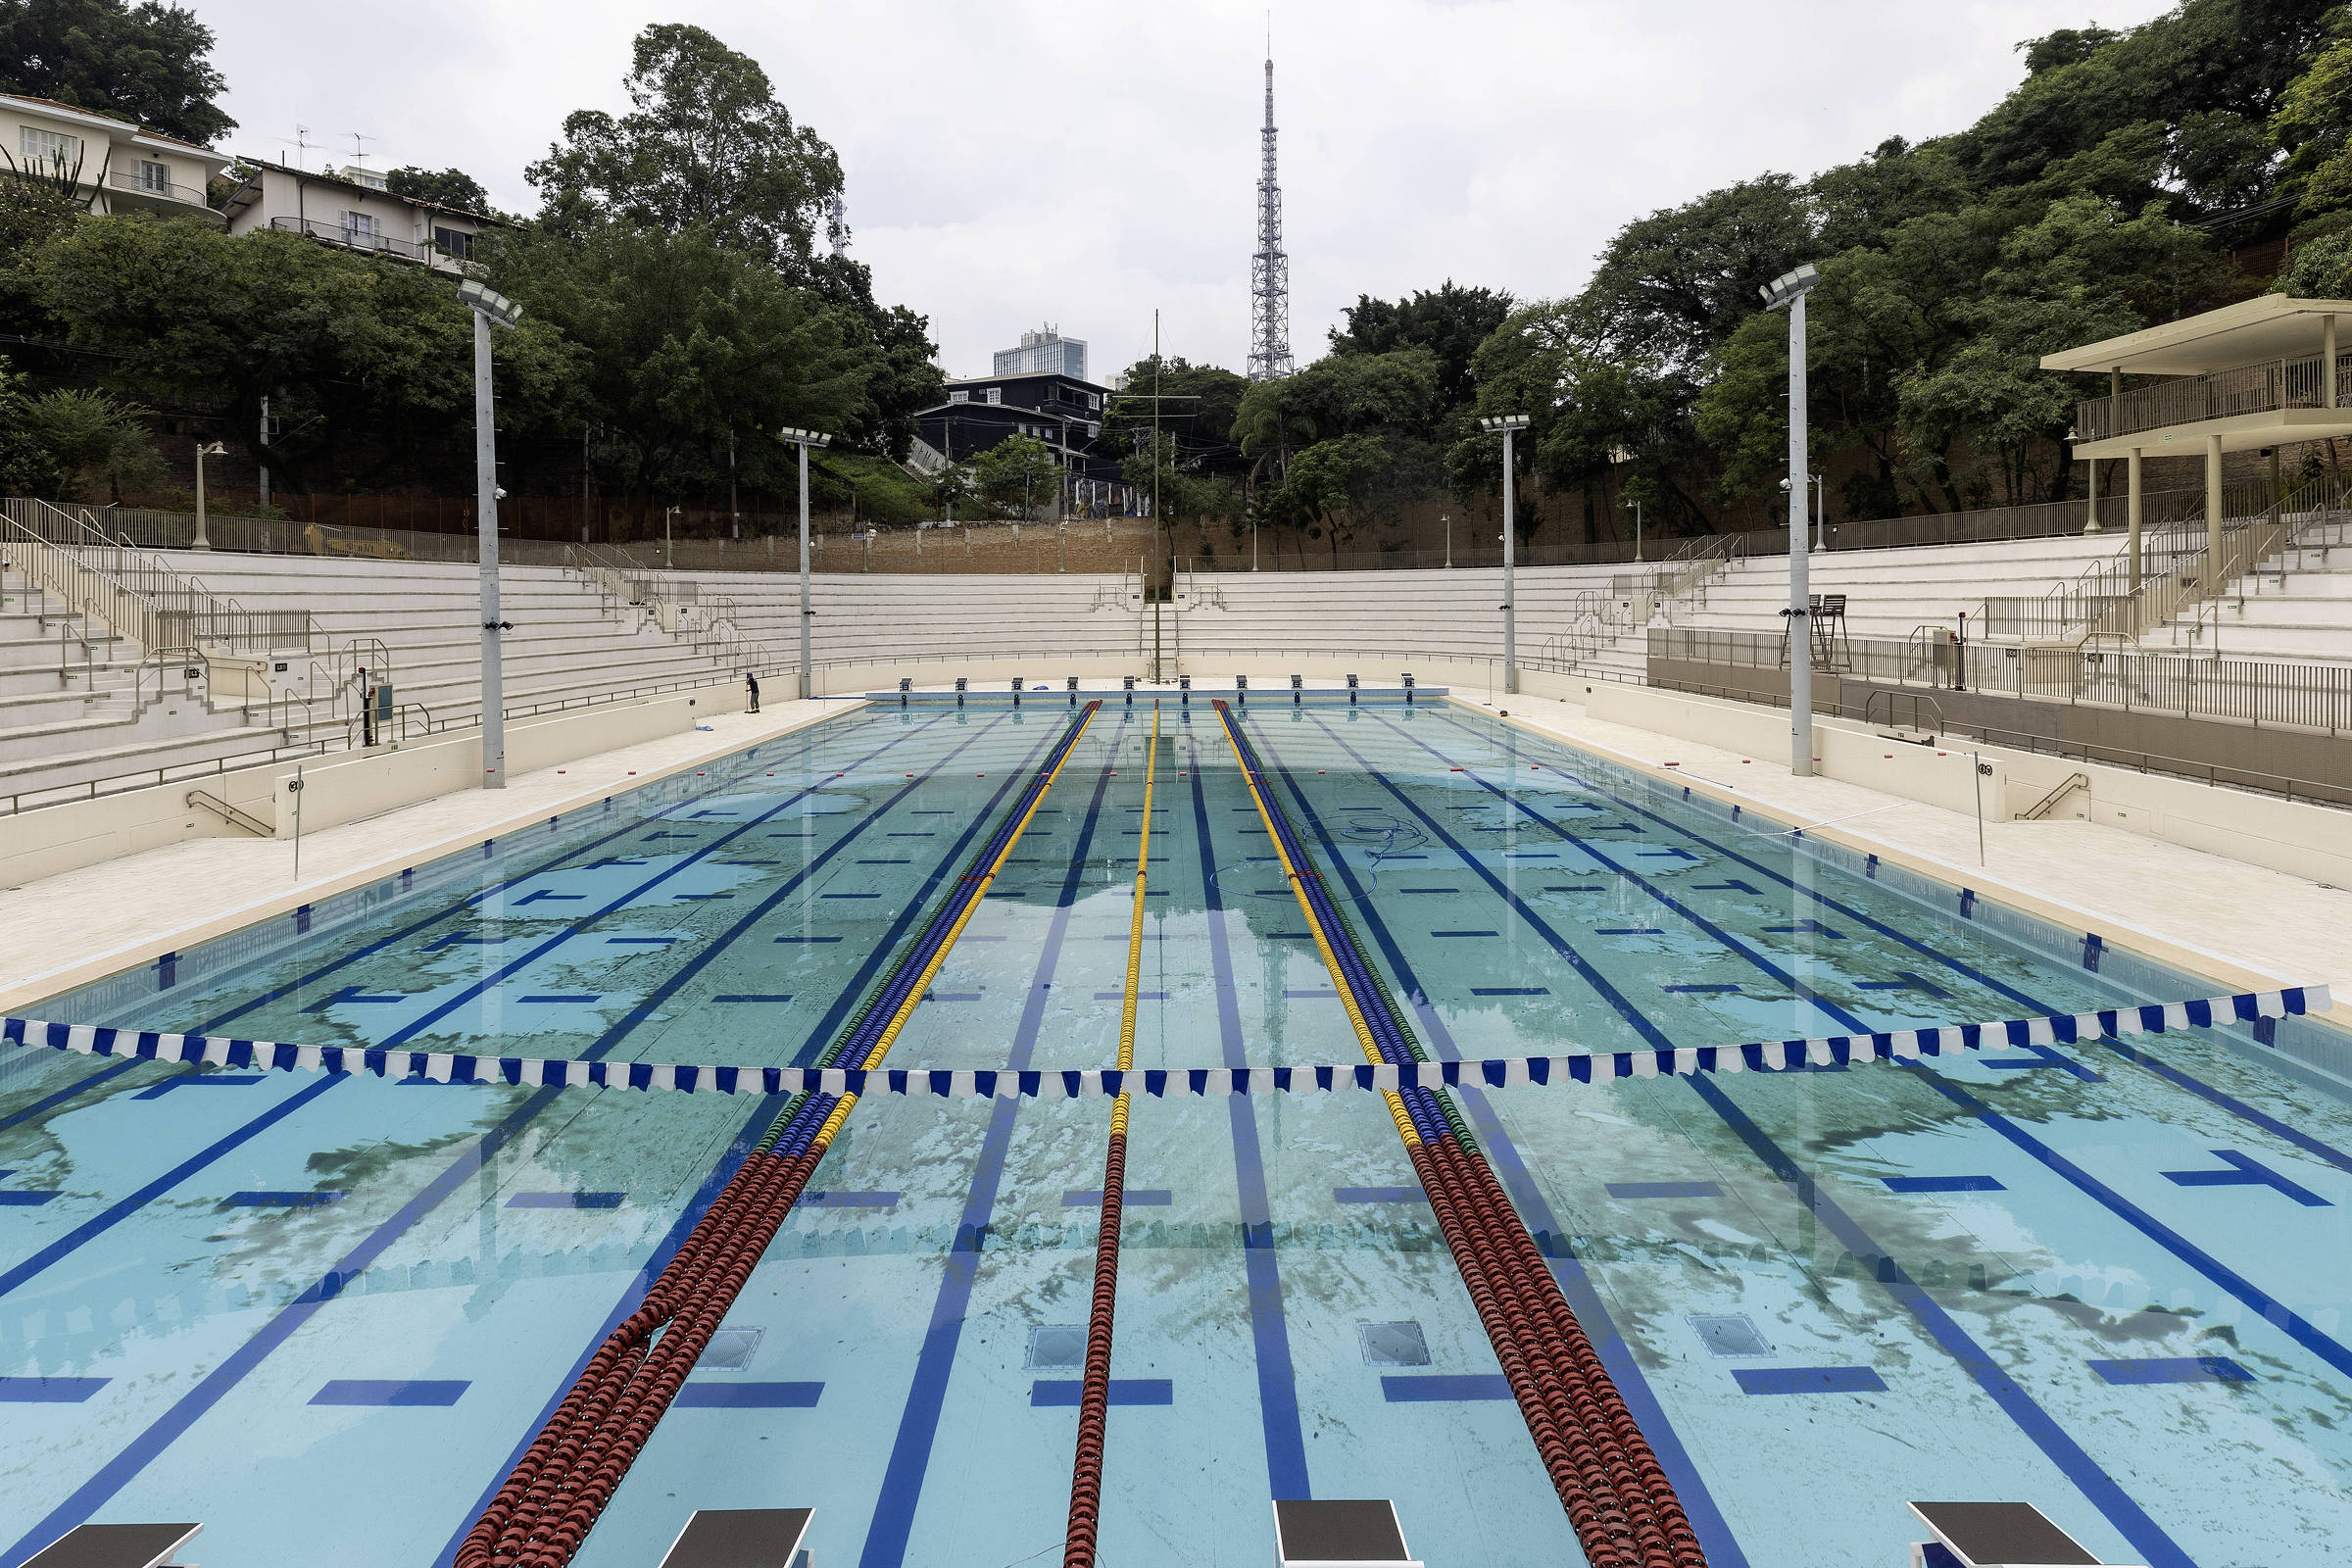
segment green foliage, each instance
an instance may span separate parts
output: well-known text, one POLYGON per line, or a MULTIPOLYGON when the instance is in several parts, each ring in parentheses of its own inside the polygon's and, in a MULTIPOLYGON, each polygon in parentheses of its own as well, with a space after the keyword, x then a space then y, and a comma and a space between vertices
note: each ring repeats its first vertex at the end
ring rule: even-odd
MULTIPOLYGON (((2283 189, 2296 198, 2299 212, 2309 217, 2352 205, 2352 35, 2340 35, 2318 53, 2307 68, 2285 90, 2268 127, 2288 156, 2279 181, 2283 189)), ((2352 33, 2352 24, 2339 15, 2338 33, 2352 33)))
POLYGON ((214 101, 227 83, 209 59, 215 36, 188 8, 148 0, 0 0, 0 92, 46 98, 104 115, 134 121, 185 140, 208 146, 236 125, 214 101))
POLYGON ((943 401, 946 377, 935 362, 937 348, 928 335, 928 318, 905 306, 879 306, 872 293, 869 269, 844 258, 822 257, 808 269, 812 291, 842 313, 853 346, 868 369, 865 390, 870 409, 836 433, 838 438, 904 462, 915 433, 914 415, 943 401))
POLYGON ((55 490, 57 476, 49 457, 28 426, 23 378, 14 372, 5 359, 0 359, 0 496, 48 495, 55 490))
POLYGON ((1239 514, 1239 494, 1228 480, 1189 471, 1184 467, 1181 448, 1173 434, 1163 430, 1156 445, 1147 435, 1134 452, 1121 460, 1122 480, 1147 499, 1156 494, 1159 516, 1173 520, 1231 518, 1239 514))
POLYGON ((979 497, 1001 510, 1019 514, 1024 519, 1034 519, 1040 501, 1051 501, 1057 492, 1060 474, 1051 446, 1032 436, 1014 434, 980 453, 970 462, 972 480, 979 497))
POLYGON ((2352 230, 2343 230, 2315 239, 2295 249, 2289 268, 2273 284, 2270 291, 2309 299, 2342 299, 2352 292, 2352 230))
POLYGON ((1328 333, 1334 355, 1383 355, 1401 348, 1419 347, 1429 350, 1437 359, 1437 393, 1444 408, 1452 409, 1467 405, 1473 399, 1472 361, 1478 347, 1503 323, 1513 303, 1509 294, 1482 287, 1461 287, 1448 278, 1437 291, 1417 290, 1408 298, 1391 302, 1360 295, 1356 304, 1344 310, 1345 325, 1328 333))
POLYGON ((1104 450, 1123 451, 1148 446, 1153 425, 1153 394, 1160 396, 1158 427, 1173 443, 1176 466, 1188 471, 1233 478, 1248 470, 1249 459, 1236 443, 1235 422, 1250 383, 1244 377, 1220 367, 1191 364, 1181 356, 1157 361, 1148 356, 1127 369, 1127 390, 1106 400, 1101 439, 1104 450))
POLYGON ((412 165, 391 171, 385 177, 386 188, 393 195, 433 203, 475 215, 495 216, 487 191, 478 181, 463 171, 455 168, 434 172, 412 165))
MULTIPOLYGON (((283 425, 271 455, 289 482, 330 488, 436 467, 453 484, 470 470, 471 326, 446 276, 319 245, 296 235, 265 231, 232 237, 196 219, 88 220, 42 249, 35 261, 45 301, 76 345, 106 352, 111 376, 124 389, 159 402, 221 403, 231 429, 253 429, 265 396, 283 425)), ((502 423, 526 430, 551 418, 573 393, 576 362, 551 323, 526 318, 520 329, 497 334, 502 423)))
POLYGON ((618 119, 600 111, 577 110, 564 122, 564 140, 525 172, 546 200, 541 221, 563 233, 586 233, 604 219, 673 235, 693 229, 787 270, 806 270, 843 178, 833 149, 808 127, 796 125, 756 60, 728 48, 707 30, 681 23, 644 27, 635 40, 631 72, 623 82, 634 109, 618 119))
POLYGON ((125 489, 146 489, 162 478, 166 466, 148 437, 143 421, 145 411, 102 392, 67 387, 23 400, 19 416, 26 432, 44 453, 47 466, 63 476, 63 489, 74 490, 84 476, 94 474, 107 480, 111 498, 119 501, 125 489))
POLYGON ((74 228, 82 216, 81 204, 45 181, 0 175, 0 331, 28 336, 47 336, 53 328, 31 261, 43 245, 74 228))
POLYGON ((760 488, 781 488, 793 453, 766 433, 783 424, 837 431, 872 417, 865 387, 868 371, 854 349, 852 323, 808 291, 794 288, 774 270, 697 227, 676 233, 603 220, 563 233, 534 230, 497 252, 491 282, 525 307, 524 321, 556 332, 567 349, 567 391, 595 413, 609 440, 624 453, 618 481, 642 502, 659 487, 720 474, 732 437, 743 480, 760 488))

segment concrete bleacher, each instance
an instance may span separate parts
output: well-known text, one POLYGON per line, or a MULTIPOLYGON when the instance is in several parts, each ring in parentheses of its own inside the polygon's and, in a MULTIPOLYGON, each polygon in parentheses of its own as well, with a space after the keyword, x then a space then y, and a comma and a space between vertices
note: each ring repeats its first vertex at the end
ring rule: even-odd
POLYGON ((2186 615, 2141 639, 2141 647, 2152 652, 2191 653, 2235 659, 2352 663, 2352 541, 2329 540, 2292 548, 2232 584, 2218 605, 2207 607, 2201 615, 2186 615))
MULTIPOLYGON (((1499 566, 1446 570, 1224 573, 1193 577, 1194 603, 1182 611, 1182 649, 1187 659, 1325 651, 1482 660, 1499 657, 1502 575, 1499 566)), ((1545 640, 1565 627, 1579 594, 1609 591, 1613 576, 1636 569, 1626 565, 1519 567, 1514 574, 1519 654, 1539 658, 1545 640)))
MULTIPOLYGON (((1081 654, 1134 654, 1148 620, 1128 594, 1133 579, 1078 573, 939 575, 811 573, 811 659, 829 665, 970 658, 1065 657, 1081 654)), ((681 572, 696 585, 702 609, 770 654, 777 668, 797 668, 800 612, 798 575, 789 573, 681 572)))

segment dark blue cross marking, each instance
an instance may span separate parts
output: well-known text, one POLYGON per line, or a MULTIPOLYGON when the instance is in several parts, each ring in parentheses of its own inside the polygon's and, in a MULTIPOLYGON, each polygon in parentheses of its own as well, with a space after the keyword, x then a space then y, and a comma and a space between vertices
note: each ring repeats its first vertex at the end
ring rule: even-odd
POLYGON ((1282 995, 1287 999, 1336 999, 1340 993, 1334 988, 1298 988, 1297 989, 1285 989, 1282 995))
POLYGON ((2005 1185, 1989 1175, 1958 1175, 1954 1176, 1905 1176, 1881 1178, 1887 1188, 1896 1193, 1933 1193, 2005 1191, 2005 1185))
POLYGON ((332 1005, 340 1004, 389 1004, 407 1001, 405 996, 367 994, 358 984, 342 988, 303 1009, 306 1012, 319 1012, 332 1005))
POLYGON ((347 1194, 341 1191, 248 1191, 233 1193, 220 1201, 220 1207, 299 1207, 321 1206, 343 1200, 347 1194))
MULTIPOLYGON (((1267 940, 1285 940, 1307 941, 1313 940, 1312 935, 1306 932, 1284 932, 1263 933, 1267 940)), ((1123 937, 1115 940, 1125 940, 1123 937)))
POLYGON ((1689 862, 1696 862, 1700 858, 1682 848, 1667 848, 1655 850, 1638 850, 1634 852, 1636 856, 1643 858, 1676 858, 1689 862))
POLYGON ((626 1196, 620 1192, 518 1192, 510 1198, 506 1206, 517 1208, 617 1209, 626 1196))
POLYGON ((720 817, 730 817, 739 814, 733 809, 702 808, 689 814, 694 818, 720 817))
POLYGON ((1365 1203, 1409 1202, 1423 1200, 1425 1197, 1424 1190, 1417 1186, 1375 1186, 1371 1187, 1346 1187, 1333 1189, 1335 1200, 1343 1204, 1365 1203))
MULTIPOLYGON (((1164 1379, 1110 1379, 1108 1386, 1108 1403, 1116 1405, 1172 1405, 1172 1381, 1164 1379)), ((1082 1385, 1079 1380, 1040 1379, 1033 1382, 1030 1397, 1032 1407, 1075 1407, 1080 1405, 1082 1385)))
POLYGON ((1613 1198, 1630 1200, 1707 1198, 1722 1196, 1722 1188, 1715 1181, 1611 1182, 1606 1184, 1606 1189, 1613 1198))
POLYGON ((570 902, 584 900, 587 895, 564 894, 544 889, 533 892, 514 901, 515 907, 541 902, 570 902))
POLYGON ((2212 1154, 2232 1168, 2221 1171, 2165 1171, 2161 1173, 2170 1181, 2184 1187, 2269 1186, 2305 1206, 2330 1206, 2328 1200, 2248 1155, 2230 1150, 2213 1150, 2212 1154))
POLYGON ((854 863, 875 865, 901 865, 912 863, 908 858, 859 858, 854 863))
POLYGON ((1251 890, 1251 896, 1278 898, 1286 898, 1291 897, 1290 889, 1257 890, 1251 890))
POLYGON ((645 836, 643 842, 651 842, 666 840, 681 840, 692 841, 696 836, 682 833, 673 833, 665 831, 658 831, 645 836))
POLYGON ((47 1203, 59 1195, 54 1192, 47 1192, 0 1189, 0 1206, 36 1206, 47 1203))
POLYGON ((177 1089, 193 1086, 208 1086, 222 1087, 250 1085, 264 1081, 266 1074, 184 1073, 166 1079, 130 1097, 135 1100, 153 1100, 177 1089))
POLYGON ((1459 891, 1458 889, 1442 887, 1412 888, 1408 887, 1394 890, 1401 894, 1447 894, 1459 891))
POLYGON ((1788 1395, 1822 1393, 1886 1392, 1886 1386, 1880 1374, 1868 1366, 1826 1366, 1818 1367, 1735 1367, 1733 1375, 1745 1395, 1788 1395))
POLYGON ((528 1004, 591 1004, 601 1000, 597 994, 533 994, 517 998, 518 1002, 528 1004))
POLYGON ((1445 930, 1430 932, 1432 938, 1473 938, 1495 937, 1499 933, 1494 930, 1445 930))
POLYGON ((2106 1383, 2120 1386, 2201 1382, 2255 1382, 2253 1374, 2230 1357, 2218 1355, 2186 1357, 2163 1357, 2121 1359, 2091 1359, 2086 1364, 2106 1383))
POLYGON ((1693 984, 1666 985, 1661 988, 1664 992, 1676 994, 1722 994, 1737 993, 1740 991, 1740 985, 1729 983, 1713 984, 1693 984))
POLYGON ((814 1408, 818 1403, 824 1384, 819 1382, 689 1383, 680 1388, 672 1404, 687 1408, 814 1408))
POLYGON ((858 1208, 885 1208, 894 1206, 901 1200, 902 1193, 895 1191, 828 1191, 804 1194, 800 1200, 800 1206, 858 1208))
POLYGON ((777 944, 823 944, 836 943, 842 940, 837 934, 826 936, 777 936, 771 940, 777 944))
POLYGON ((1865 991, 1884 991, 1912 990, 1936 999, 1945 999, 1950 994, 1912 971, 1897 971, 1897 979, 1857 982, 1857 989, 1865 991))
POLYGON ((710 999, 717 1004, 789 1004, 793 999, 791 994, 719 994, 710 999))
POLYGON ((1429 1374, 1405 1375, 1389 1374, 1381 1378, 1384 1398, 1390 1402, 1442 1402, 1508 1400, 1514 1397, 1506 1378, 1500 1374, 1467 1375, 1429 1374))
POLYGON ((1558 858, 1556 852, 1534 852, 1513 851, 1504 853, 1504 858, 1558 858))
POLYGON ((509 934, 501 933, 486 935, 453 932, 425 946, 424 952, 432 952, 457 945, 497 946, 509 939, 509 934))
POLYGON ((771 832, 763 836, 769 839, 781 839, 804 840, 812 839, 818 836, 813 832, 771 832))
POLYGON ((2030 1070, 2047 1067, 2056 1068, 2087 1082, 2105 1082, 2104 1075, 2076 1061, 2050 1047, 2037 1044, 2030 1044, 2016 1049, 2028 1054, 2022 1057, 1981 1057, 1981 1064, 1988 1068, 2003 1070, 2030 1070))
POLYGON ((1664 934, 1660 928, 1595 928, 1594 934, 1601 936, 1651 935, 1664 934))
MULTIPOLYGON (((1172 1200, 1171 1190, 1155 1189, 1123 1188, 1122 1204, 1132 1206, 1170 1206, 1172 1200)), ((1064 1191, 1061 1198, 1062 1206, 1094 1208, 1101 1206, 1104 1196, 1102 1189, 1070 1189, 1064 1191)))
POLYGON ((313 1405, 444 1407, 456 1404, 470 1383, 457 1380, 333 1380, 323 1385, 308 1402, 313 1405))
POLYGON ((1547 987, 1491 987, 1481 988, 1473 987, 1471 995, 1482 997, 1543 996, 1551 994, 1547 987))
POLYGON ((1382 854, 1375 852, 1373 858, 1377 860, 1424 860, 1428 858, 1428 855, 1420 854, 1382 854))
POLYGON ((110 1381, 102 1378, 18 1376, 0 1378, 0 1402, 78 1403, 87 1400, 110 1381))
POLYGON ((1715 884, 1691 884, 1692 891, 1735 891, 1754 896, 1760 896, 1760 890, 1741 880, 1735 879, 1715 884))
POLYGON ((1547 885, 1542 891, 1548 893, 1599 893, 1606 890, 1600 886, 1547 885))
POLYGON ((1833 940, 1844 940, 1844 934, 1814 919, 1806 918, 1789 925, 1768 926, 1762 929, 1769 934, 1817 934, 1833 940))
POLYGON ((665 945, 677 942, 679 938, 667 936, 614 936, 607 939, 609 945, 665 945))
POLYGON ((866 900, 877 899, 881 896, 877 893, 826 893, 819 896, 824 899, 841 900, 866 900))
POLYGON ((734 899, 735 895, 731 893, 680 893, 673 896, 675 901, 686 902, 725 901, 734 899))
POLYGON ((894 831, 885 835, 891 837, 912 837, 928 838, 936 836, 934 832, 929 830, 919 831, 894 831))

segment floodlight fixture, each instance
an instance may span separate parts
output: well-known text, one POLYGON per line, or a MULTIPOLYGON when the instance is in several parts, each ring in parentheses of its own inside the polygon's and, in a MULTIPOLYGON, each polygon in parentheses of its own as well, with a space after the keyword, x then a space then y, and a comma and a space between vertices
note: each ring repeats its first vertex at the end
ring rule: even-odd
POLYGON ((521 314, 521 308, 502 294, 488 288, 477 279, 467 278, 460 282, 459 293, 462 302, 499 326, 514 327, 521 314))
POLYGON ((1490 434, 1512 432, 1528 428, 1531 422, 1530 416, 1522 414, 1481 417, 1479 421, 1481 429, 1490 434))
POLYGON ((800 446, 823 448, 829 445, 829 434, 812 430, 790 426, 779 429, 779 436, 783 441, 800 446))
POLYGON ((1759 294, 1769 309, 1776 309, 1808 292, 1820 282, 1820 275, 1814 264, 1806 263, 1759 287, 1759 294))

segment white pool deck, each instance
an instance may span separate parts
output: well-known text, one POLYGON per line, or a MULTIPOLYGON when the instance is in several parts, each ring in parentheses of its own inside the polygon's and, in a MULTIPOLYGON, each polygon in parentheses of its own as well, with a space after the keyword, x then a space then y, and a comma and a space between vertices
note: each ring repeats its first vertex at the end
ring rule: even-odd
MULTIPOLYGON (((1464 704, 1475 710, 1507 710, 1511 721, 1634 766, 1711 789, 1794 825, 1839 821, 1818 831, 1939 878, 2244 990, 2325 983, 2340 998, 2332 1019, 2352 1025, 2352 891, 2081 821, 2009 822, 1985 827, 1985 863, 1979 867, 1975 818, 1825 778, 1794 779, 1785 764, 1588 717, 1581 704, 1525 696, 1464 704)), ((612 792, 695 768, 855 705, 775 701, 760 714, 715 714, 709 727, 514 777, 504 792, 467 791, 305 836, 298 883, 290 843, 241 838, 194 840, 0 891, 0 1013, 24 1013, 41 998, 331 894, 595 803, 612 792)))

